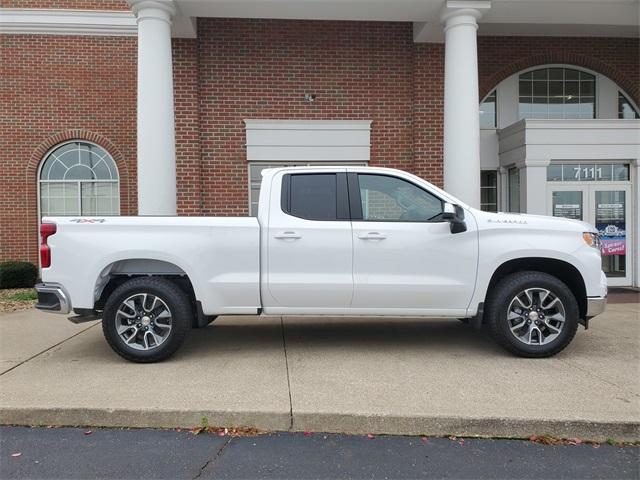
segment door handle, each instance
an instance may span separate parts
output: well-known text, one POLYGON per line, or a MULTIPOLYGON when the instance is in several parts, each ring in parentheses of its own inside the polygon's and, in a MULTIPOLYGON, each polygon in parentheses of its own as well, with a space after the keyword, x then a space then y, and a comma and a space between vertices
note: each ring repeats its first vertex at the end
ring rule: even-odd
POLYGON ((367 232, 369 233, 357 235, 359 239, 368 240, 383 240, 387 237, 383 235, 378 232, 367 232))
POLYGON ((293 231, 286 231, 282 233, 274 235, 274 238, 279 239, 298 239, 302 238, 301 235, 300 235, 293 231))

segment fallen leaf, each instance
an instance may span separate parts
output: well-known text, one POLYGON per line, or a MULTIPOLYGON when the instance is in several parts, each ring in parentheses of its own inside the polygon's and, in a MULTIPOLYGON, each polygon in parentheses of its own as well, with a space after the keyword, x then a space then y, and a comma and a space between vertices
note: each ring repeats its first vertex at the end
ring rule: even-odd
POLYGON ((457 439, 457 437, 455 436, 449 436, 448 438, 453 441, 456 441, 457 439))
POLYGON ((592 447, 595 449, 600 448, 600 444, 596 443, 595 443, 591 445, 593 446, 592 447))
POLYGON ((15 452, 17 453, 13 453, 12 452, 11 457, 20 457, 22 454, 22 452, 15 452))
POLYGON ((367 433, 367 438, 369 439, 373 439, 376 437, 373 434, 369 433, 368 435, 367 433))
POLYGON ((581 440, 577 438, 571 438, 573 439, 568 439, 568 444, 571 445, 579 445, 583 443, 582 440, 581 440))
POLYGON ((421 441, 424 443, 427 443, 428 442, 428 438, 426 437, 421 437, 421 441))
POLYGON ((313 433, 310 431, 304 431, 304 436, 311 436, 313 433))
POLYGON ((88 430, 84 432, 85 437, 87 435, 91 435, 93 432, 90 430, 88 430))
POLYGON ((459 445, 464 446, 465 441, 463 440, 465 439, 461 439, 458 441, 459 445))

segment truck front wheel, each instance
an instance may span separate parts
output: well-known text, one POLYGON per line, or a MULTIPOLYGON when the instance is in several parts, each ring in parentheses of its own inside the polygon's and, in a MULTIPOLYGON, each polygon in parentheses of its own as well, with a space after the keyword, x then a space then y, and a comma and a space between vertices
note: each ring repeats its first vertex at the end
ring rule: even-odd
POLYGON ((520 356, 536 358, 552 356, 563 350, 572 340, 578 327, 579 311, 576 299, 570 289, 561 281, 555 277, 545 273, 533 271, 515 272, 500 280, 489 293, 485 309, 485 319, 492 335, 499 344, 508 350, 520 356))
POLYGON ((102 326, 104 335, 111 348, 122 357, 132 362, 145 363, 157 362, 168 358, 181 346, 192 323, 193 315, 190 301, 186 293, 168 279, 157 277, 139 277, 130 280, 119 286, 109 297, 104 307, 102 326))

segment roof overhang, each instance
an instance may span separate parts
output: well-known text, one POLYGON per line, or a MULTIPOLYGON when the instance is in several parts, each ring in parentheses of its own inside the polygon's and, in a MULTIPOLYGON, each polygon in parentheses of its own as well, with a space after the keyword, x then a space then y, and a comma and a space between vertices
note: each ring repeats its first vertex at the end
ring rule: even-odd
MULTIPOLYGON (((197 17, 283 19, 316 20, 414 22, 414 42, 443 42, 443 31, 440 19, 444 9, 468 5, 472 8, 479 3, 491 5, 479 20, 479 35, 498 36, 525 36, 640 37, 640 0, 380 0, 156 0, 174 4, 178 13, 174 19, 172 31, 174 37, 195 37, 197 33, 197 17)), ((121 11, 74 10, 54 9, 2 9, 0 11, 0 33, 32 33, 92 35, 137 35, 137 25, 132 12, 121 11)), ((128 0, 132 4, 140 0, 128 0)))

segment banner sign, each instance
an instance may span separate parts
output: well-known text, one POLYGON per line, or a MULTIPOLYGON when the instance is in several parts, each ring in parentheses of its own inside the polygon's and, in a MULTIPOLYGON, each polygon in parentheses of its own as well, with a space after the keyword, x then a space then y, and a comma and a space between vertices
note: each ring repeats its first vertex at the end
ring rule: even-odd
POLYGON ((625 221, 616 220, 605 223, 600 223, 596 224, 596 228, 598 229, 601 239, 602 244, 601 249, 603 256, 622 255, 626 255, 626 240, 625 221))

